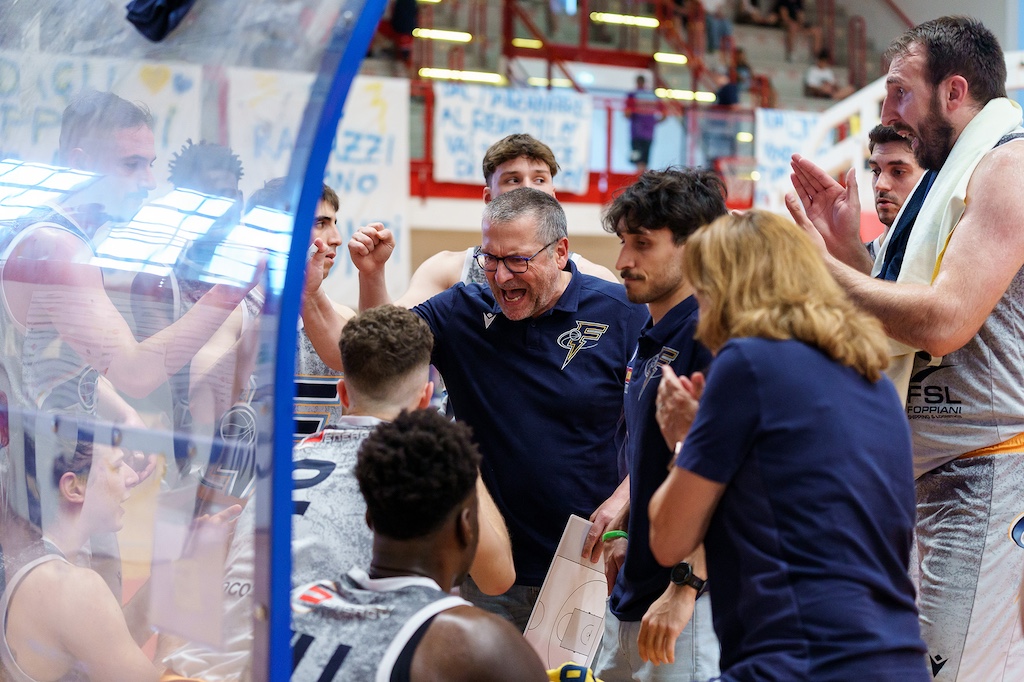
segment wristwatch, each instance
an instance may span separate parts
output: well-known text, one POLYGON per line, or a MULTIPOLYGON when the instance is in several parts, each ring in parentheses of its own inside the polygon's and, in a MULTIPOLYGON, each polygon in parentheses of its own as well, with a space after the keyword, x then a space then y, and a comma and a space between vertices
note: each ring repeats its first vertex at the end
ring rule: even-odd
POLYGON ((698 597, 706 591, 707 580, 697 577, 693 572, 691 565, 684 561, 679 563, 671 569, 670 578, 671 582, 680 586, 689 586, 695 589, 698 597))

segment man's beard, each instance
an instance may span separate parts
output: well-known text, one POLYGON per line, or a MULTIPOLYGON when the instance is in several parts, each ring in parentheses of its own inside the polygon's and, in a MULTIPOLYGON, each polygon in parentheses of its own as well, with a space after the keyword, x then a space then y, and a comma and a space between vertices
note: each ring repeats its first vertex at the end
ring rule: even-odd
POLYGON ((944 164, 953 146, 954 127, 942 116, 937 90, 932 95, 927 120, 921 123, 918 135, 918 144, 914 152, 915 158, 920 166, 926 170, 939 170, 944 164))

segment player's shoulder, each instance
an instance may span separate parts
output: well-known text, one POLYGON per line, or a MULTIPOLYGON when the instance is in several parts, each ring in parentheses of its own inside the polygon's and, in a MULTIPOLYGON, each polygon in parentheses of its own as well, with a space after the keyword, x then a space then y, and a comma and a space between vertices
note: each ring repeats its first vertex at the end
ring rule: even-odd
POLYGON ((425 259, 415 271, 413 278, 421 280, 425 279, 434 282, 441 288, 446 288, 461 280, 466 261, 469 256, 467 250, 453 251, 445 250, 436 253, 425 259))
POLYGON ((643 316, 647 316, 647 309, 645 305, 632 303, 627 297, 625 288, 621 283, 608 281, 599 277, 577 271, 573 275, 579 278, 579 285, 581 292, 581 304, 590 303, 609 304, 621 308, 625 314, 634 313, 643 316))
POLYGON ((447 250, 440 251, 425 259, 420 267, 428 267, 450 273, 457 269, 461 272, 461 267, 467 258, 471 257, 472 249, 464 249, 455 251, 447 250))
POLYGON ((41 563, 24 576, 18 591, 31 596, 36 603, 51 604, 47 611, 58 609, 68 613, 83 613, 80 609, 94 607, 96 600, 105 595, 112 595, 100 574, 88 568, 77 566, 55 556, 53 560, 41 563))
POLYGON ((447 652, 434 662, 443 669, 444 679, 455 680, 493 679, 498 680, 542 680, 547 679, 539 659, 520 633, 508 621, 472 605, 461 605, 444 611, 435 616, 417 652, 447 652), (450 656, 450 652, 460 652, 457 657, 450 656))
POLYGON ((1020 130, 1003 137, 999 143, 985 154, 979 163, 975 172, 975 176, 980 175, 984 176, 993 173, 1006 173, 1016 175, 1010 179, 1024 183, 1024 179, 1017 174, 1024 166, 1024 130, 1020 130))

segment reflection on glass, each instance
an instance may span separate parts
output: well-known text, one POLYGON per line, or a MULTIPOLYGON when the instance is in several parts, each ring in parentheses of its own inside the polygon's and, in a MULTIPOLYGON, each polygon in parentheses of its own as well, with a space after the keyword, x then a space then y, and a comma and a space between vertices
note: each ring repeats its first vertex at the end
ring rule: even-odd
MULTIPOLYGON (((0 678, 156 679, 161 671, 213 680, 261 678, 261 663, 253 663, 254 562, 267 560, 254 550, 255 522, 251 498, 258 454, 267 462, 271 432, 274 321, 263 305, 281 294, 295 211, 256 206, 245 210, 247 196, 269 180, 287 174, 310 86, 335 22, 351 7, 340 0, 213 0, 196 4, 163 43, 149 43, 124 18, 123 5, 0 0, 0 340, 0 599, 7 637, 0 630, 0 678), (25 595, 56 587, 55 573, 87 591, 89 619, 47 600, 26 605, 25 595), (81 627, 103 634, 102 646, 80 647, 81 627), (31 616, 44 616, 57 625, 49 634, 32 628, 31 616), (270 117, 273 136, 261 138, 270 117)), ((298 180, 289 180, 286 194, 298 196, 298 180)))

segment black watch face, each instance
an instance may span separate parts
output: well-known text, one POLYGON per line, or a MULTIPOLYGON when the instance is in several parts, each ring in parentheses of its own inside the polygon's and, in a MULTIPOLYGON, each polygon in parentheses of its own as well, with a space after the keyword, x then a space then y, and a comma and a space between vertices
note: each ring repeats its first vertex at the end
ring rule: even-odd
POLYGON ((688 584, 688 580, 692 575, 692 569, 689 564, 685 562, 682 562, 673 567, 670 578, 674 584, 681 585, 688 584))

